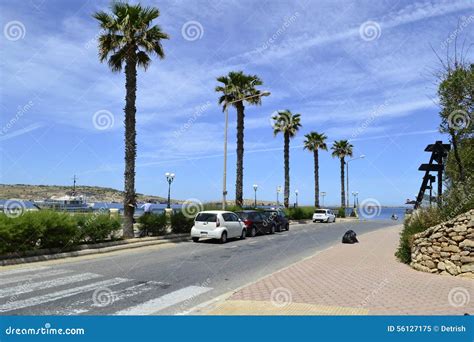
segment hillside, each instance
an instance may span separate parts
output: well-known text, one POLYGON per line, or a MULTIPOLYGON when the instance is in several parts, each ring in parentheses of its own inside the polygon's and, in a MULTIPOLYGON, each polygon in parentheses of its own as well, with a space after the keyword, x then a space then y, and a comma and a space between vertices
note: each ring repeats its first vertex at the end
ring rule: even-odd
MULTIPOLYGON (((43 185, 36 185, 14 184, 9 185, 5 184, 0 184, 0 199, 11 199, 11 198, 27 200, 39 200, 48 198, 52 196, 63 196, 66 194, 72 194, 73 186, 43 185)), ((76 186, 76 193, 87 197, 88 202, 121 202, 123 199, 123 192, 115 189, 95 186, 76 186)), ((141 194, 137 194, 137 201, 142 202, 149 199, 162 203, 166 202, 165 198, 158 196, 147 195, 141 194)), ((180 202, 174 200, 172 202, 180 202)))

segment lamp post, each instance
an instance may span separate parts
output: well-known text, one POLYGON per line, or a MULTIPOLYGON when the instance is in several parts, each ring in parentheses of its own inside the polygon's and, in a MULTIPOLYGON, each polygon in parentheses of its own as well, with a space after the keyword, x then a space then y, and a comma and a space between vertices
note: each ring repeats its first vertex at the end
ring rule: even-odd
POLYGON ((322 205, 324 208, 324 199, 326 195, 326 192, 320 192, 320 194, 322 198, 322 205))
POLYGON ((258 185, 256 184, 253 185, 254 193, 254 207, 257 208, 257 193, 258 185))
POLYGON ((296 201, 295 202, 295 207, 298 207, 298 192, 299 194, 298 190, 295 190, 296 201))
POLYGON ((226 201, 227 191, 226 187, 227 165, 227 151, 228 129, 228 107, 234 103, 256 97, 269 96, 271 92, 267 91, 260 92, 262 93, 249 96, 236 100, 225 103, 224 109, 225 115, 224 139, 224 157, 223 178, 222 209, 225 210, 226 206, 226 201))
POLYGON ((347 188, 346 192, 347 196, 346 195, 347 199, 346 201, 347 203, 347 207, 351 206, 350 205, 349 200, 350 196, 348 195, 349 193, 349 162, 359 159, 361 159, 365 158, 365 155, 361 155, 361 156, 351 159, 347 161, 346 162, 346 170, 347 184, 347 188))
POLYGON ((166 172, 165 175, 169 186, 168 187, 168 195, 167 208, 170 209, 171 207, 170 196, 170 192, 171 184, 173 181, 175 177, 175 174, 173 173, 166 172))
POLYGON ((277 206, 279 206, 279 194, 281 193, 282 189, 282 187, 281 186, 277 186, 277 206))
POLYGON ((353 200, 354 206, 355 209, 356 207, 356 199, 358 195, 358 192, 352 192, 353 198, 354 196, 354 202, 353 200))

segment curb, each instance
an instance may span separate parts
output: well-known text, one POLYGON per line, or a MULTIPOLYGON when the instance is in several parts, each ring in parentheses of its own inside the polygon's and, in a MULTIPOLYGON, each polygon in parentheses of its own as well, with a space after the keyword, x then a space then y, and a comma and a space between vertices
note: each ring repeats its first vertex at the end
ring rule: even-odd
POLYGON ((106 253, 116 251, 163 244, 174 242, 189 241, 189 234, 178 234, 168 237, 143 238, 145 239, 145 241, 136 241, 137 239, 124 240, 119 242, 103 243, 96 247, 88 246, 87 247, 83 246, 79 250, 68 252, 52 254, 46 254, 27 257, 16 258, 1 260, 0 262, 0 266, 6 266, 13 265, 36 262, 60 259, 81 256, 106 253))

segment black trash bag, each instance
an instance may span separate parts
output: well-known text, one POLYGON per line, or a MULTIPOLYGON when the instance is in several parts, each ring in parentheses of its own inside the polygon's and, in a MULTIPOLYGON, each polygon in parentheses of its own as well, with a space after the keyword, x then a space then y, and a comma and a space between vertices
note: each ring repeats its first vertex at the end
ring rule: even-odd
POLYGON ((358 243, 357 236, 356 238, 356 233, 352 230, 348 230, 344 235, 342 239, 342 243, 351 244, 358 243))

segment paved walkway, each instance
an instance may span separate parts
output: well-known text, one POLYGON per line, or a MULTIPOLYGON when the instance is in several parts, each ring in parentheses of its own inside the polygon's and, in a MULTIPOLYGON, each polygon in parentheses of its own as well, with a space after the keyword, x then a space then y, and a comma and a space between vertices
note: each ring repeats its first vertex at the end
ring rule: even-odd
POLYGON ((240 289, 224 299, 209 305, 196 313, 219 315, 403 315, 451 315, 469 313, 474 316, 474 279, 437 275, 416 271, 404 264, 399 263, 393 255, 398 243, 401 225, 358 236, 360 244, 348 245, 338 244, 313 256, 240 289))

